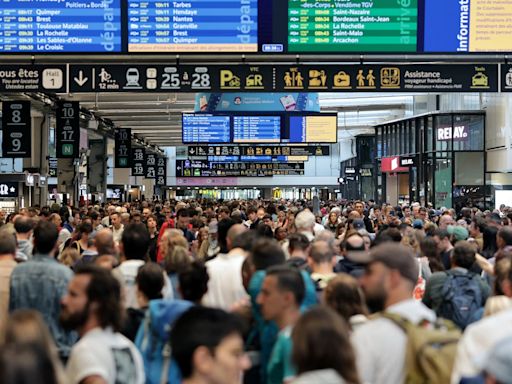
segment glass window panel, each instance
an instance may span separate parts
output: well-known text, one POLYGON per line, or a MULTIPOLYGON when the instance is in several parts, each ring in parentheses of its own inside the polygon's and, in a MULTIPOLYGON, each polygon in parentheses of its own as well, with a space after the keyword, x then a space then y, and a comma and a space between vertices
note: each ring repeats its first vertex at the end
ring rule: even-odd
POLYGON ((453 139, 453 149, 457 151, 470 150, 484 150, 484 115, 454 115, 453 139))
POLYGON ((439 115, 435 117, 435 129, 436 151, 442 151, 451 150, 452 148, 451 132, 452 132, 452 115, 439 115))
POLYGON ((484 184, 484 152, 461 152, 459 153, 455 153, 455 185, 467 185, 472 186, 484 184))
POLYGON ((435 205, 437 208, 442 207, 452 207, 452 161, 449 159, 437 159, 435 163, 435 205))

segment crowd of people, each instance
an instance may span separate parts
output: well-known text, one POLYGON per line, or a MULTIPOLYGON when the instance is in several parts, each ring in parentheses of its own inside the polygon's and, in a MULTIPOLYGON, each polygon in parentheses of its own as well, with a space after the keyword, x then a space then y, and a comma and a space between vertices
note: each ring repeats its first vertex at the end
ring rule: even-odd
POLYGON ((7 384, 115 384, 284 383, 307 384, 487 383, 512 384, 512 220, 512 209, 504 206, 497 210, 426 208, 417 203, 400 206, 357 201, 253 200, 218 201, 197 199, 177 201, 142 201, 73 207, 57 205, 25 208, 8 215, 0 211, 0 382, 7 384))

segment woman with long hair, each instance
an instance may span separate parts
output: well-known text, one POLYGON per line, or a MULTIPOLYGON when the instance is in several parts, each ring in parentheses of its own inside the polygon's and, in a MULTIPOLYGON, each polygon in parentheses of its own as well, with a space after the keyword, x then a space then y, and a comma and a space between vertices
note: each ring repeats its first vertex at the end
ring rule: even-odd
POLYGON ((323 303, 335 311, 342 317, 343 317, 352 329, 366 322, 368 315, 368 310, 365 303, 364 295, 356 279, 349 274, 341 273, 329 281, 328 285, 323 292, 323 303))
POLYGON ((436 241, 432 237, 428 236, 423 239, 420 243, 421 256, 427 258, 430 269, 432 273, 437 272, 443 271, 445 270, 443 265, 437 245, 436 241))
MULTIPOLYGON (((11 353, 21 355, 16 357, 17 363, 25 356, 32 361, 26 361, 25 364, 14 364, 14 361, 0 361, 0 381, 5 384, 9 375, 19 376, 28 379, 30 377, 36 378, 34 382, 65 384, 66 383, 64 371, 63 367, 58 357, 58 350, 40 313, 34 310, 22 309, 11 313, 4 325, 0 333, 0 345, 5 352, 0 360, 4 359, 11 353), (40 368, 47 372, 38 371, 39 367, 40 368), (48 381, 41 378, 45 377, 48 381)), ((23 381, 10 381, 13 383, 30 383, 30 381, 23 381)))
POLYGON ((292 384, 315 384, 319 383, 342 384, 360 384, 356 368, 355 354, 351 345, 348 326, 344 320, 335 312, 329 308, 321 306, 317 306, 304 313, 298 321, 292 332, 292 360, 297 370, 298 375, 292 384))

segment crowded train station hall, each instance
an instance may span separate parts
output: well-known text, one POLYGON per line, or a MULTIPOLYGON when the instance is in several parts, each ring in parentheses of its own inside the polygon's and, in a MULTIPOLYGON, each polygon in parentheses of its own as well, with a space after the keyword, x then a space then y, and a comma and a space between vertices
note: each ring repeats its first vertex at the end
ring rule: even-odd
POLYGON ((0 0, 0 384, 512 384, 512 95, 512 0, 0 0))

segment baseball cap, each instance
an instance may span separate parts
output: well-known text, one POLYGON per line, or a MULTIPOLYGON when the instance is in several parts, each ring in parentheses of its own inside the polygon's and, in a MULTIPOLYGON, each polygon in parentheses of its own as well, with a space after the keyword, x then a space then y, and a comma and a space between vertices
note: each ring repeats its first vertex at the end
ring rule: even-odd
POLYGON ((456 241, 467 240, 469 236, 469 233, 467 229, 461 226, 455 226, 451 225, 447 227, 447 231, 449 235, 453 235, 456 241))
POLYGON ((414 219, 413 225, 412 225, 414 229, 422 229, 423 227, 423 221, 420 219, 416 219, 415 221, 414 219))
POLYGON ((409 280, 415 284, 417 283, 419 272, 419 264, 411 249, 395 242, 386 242, 372 248, 369 252, 351 252, 347 254, 347 258, 354 262, 361 264, 369 264, 375 262, 380 262, 389 268, 398 270, 401 276, 409 280))
POLYGON ((216 221, 211 221, 208 226, 209 231, 210 235, 212 233, 217 233, 218 231, 218 222, 216 221))
POLYGON ((356 230, 365 229, 366 227, 364 221, 361 219, 355 219, 352 224, 353 228, 356 230))
POLYGON ((505 384, 512 384, 512 337, 507 337, 496 344, 489 353, 481 366, 482 370, 495 377, 497 382, 505 384))

